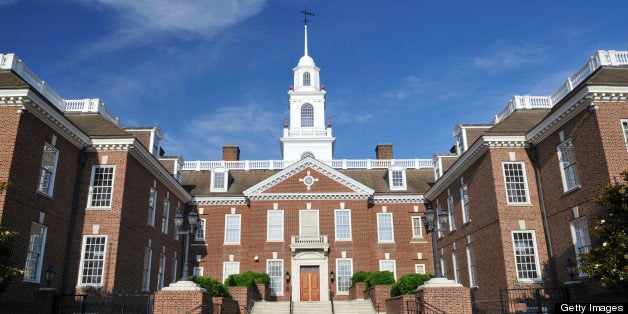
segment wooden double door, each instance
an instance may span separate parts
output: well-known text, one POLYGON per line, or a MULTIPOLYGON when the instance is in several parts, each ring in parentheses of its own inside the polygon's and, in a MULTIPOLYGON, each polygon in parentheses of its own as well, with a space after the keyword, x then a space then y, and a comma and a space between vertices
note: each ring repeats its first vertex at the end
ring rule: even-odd
POLYGON ((319 266, 300 266, 300 301, 320 301, 320 270, 319 266))

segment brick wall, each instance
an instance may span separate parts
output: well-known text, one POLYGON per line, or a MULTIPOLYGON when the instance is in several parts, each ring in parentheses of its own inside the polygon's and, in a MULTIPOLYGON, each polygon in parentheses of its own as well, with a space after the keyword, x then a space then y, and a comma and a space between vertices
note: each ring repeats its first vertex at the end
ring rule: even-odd
POLYGON ((376 285, 365 290, 365 299, 370 299, 374 307, 377 312, 387 312, 387 305, 386 300, 390 298, 391 285, 376 285))
POLYGON ((357 283, 351 286, 349 290, 349 300, 363 300, 364 298, 364 290, 366 290, 366 286, 364 282, 357 282, 357 283))
POLYGON ((195 291, 159 291, 155 293, 154 304, 154 313, 161 313, 165 314, 170 313, 212 313, 212 303, 213 305, 211 294, 207 292, 195 291))
POLYGON ((462 314, 471 313, 471 303, 469 289, 465 287, 424 287, 415 293, 416 296, 420 303, 427 303, 432 307, 445 312, 454 314, 458 313, 462 314))
POLYGON ((411 302, 413 306, 415 299, 417 298, 413 295, 400 295, 386 300, 386 314, 404 314, 408 313, 408 302, 411 302))

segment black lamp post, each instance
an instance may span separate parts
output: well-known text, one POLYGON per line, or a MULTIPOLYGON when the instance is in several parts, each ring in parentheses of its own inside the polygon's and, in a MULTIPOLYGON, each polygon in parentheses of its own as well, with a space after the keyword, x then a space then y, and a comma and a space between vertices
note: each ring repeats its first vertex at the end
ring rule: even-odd
POLYGON ((290 283, 291 277, 290 273, 286 271, 285 278, 287 286, 290 296, 290 305, 289 303, 290 309, 290 314, 294 313, 293 312, 293 304, 291 287, 290 283))
POLYGON ((440 268, 440 259, 438 254, 437 243, 437 232, 444 232, 446 231, 444 227, 441 230, 440 226, 444 226, 447 222, 447 214, 443 210, 439 210, 437 218, 431 204, 429 202, 426 206, 427 210, 425 212, 423 217, 425 225, 426 232, 432 234, 432 244, 434 260, 435 278, 444 278, 443 274, 440 268), (436 225, 435 223, 435 218, 439 219, 436 225))
POLYGON ((332 286, 335 281, 335 274, 332 270, 329 275, 330 284, 329 285, 329 295, 331 304, 332 312, 333 313, 335 313, 334 305, 333 300, 333 291, 332 286))
POLYGON ((186 238, 185 247, 184 261, 182 273, 180 281, 189 281, 189 264, 188 259, 190 243, 190 236, 195 233, 199 226, 198 214, 192 209, 187 215, 187 219, 184 219, 184 215, 178 210, 175 215, 174 220, 175 226, 177 229, 177 234, 185 234, 186 238))
POLYGON ((53 265, 50 265, 44 273, 46 282, 46 287, 49 289, 54 278, 56 273, 55 268, 53 265))

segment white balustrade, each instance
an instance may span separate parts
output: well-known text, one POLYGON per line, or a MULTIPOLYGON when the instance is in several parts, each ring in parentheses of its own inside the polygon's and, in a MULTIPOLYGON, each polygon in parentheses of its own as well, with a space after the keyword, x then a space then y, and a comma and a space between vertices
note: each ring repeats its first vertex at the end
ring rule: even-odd
MULTIPOLYGON (((220 167, 235 170, 266 170, 283 169, 297 161, 265 160, 244 160, 242 161, 184 161, 183 170, 193 171, 210 170, 220 167)), ((408 168, 421 169, 434 167, 432 159, 394 159, 390 160, 374 159, 353 160, 345 159, 340 160, 320 161, 336 169, 364 169, 387 168, 393 165, 399 165, 408 168)))

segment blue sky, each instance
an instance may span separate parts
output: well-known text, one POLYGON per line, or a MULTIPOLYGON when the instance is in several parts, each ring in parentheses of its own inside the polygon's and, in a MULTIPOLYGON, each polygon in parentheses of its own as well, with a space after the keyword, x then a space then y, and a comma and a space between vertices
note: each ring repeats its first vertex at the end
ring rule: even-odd
MULTIPOLYGON (((288 116, 287 89, 292 83, 292 70, 303 53, 303 25, 299 13, 305 2, 292 0, 175 1, 155 0, 0 0, 0 53, 16 53, 27 65, 65 99, 101 98, 125 126, 161 126, 165 135, 164 147, 168 155, 181 155, 187 160, 220 160, 222 145, 240 145, 242 159, 281 159, 278 139, 282 134, 283 118, 288 116)), ((331 115, 336 142, 335 159, 373 159, 376 143, 393 143, 395 158, 430 158, 434 152, 448 152, 454 141, 451 134, 455 125, 461 123, 486 123, 503 108, 513 95, 549 95, 598 50, 628 50, 628 1, 478 1, 454 1, 408 0, 386 1, 347 0, 341 1, 308 0, 308 9, 316 14, 309 24, 309 52, 322 71, 322 82, 327 88, 327 115, 331 115)))

